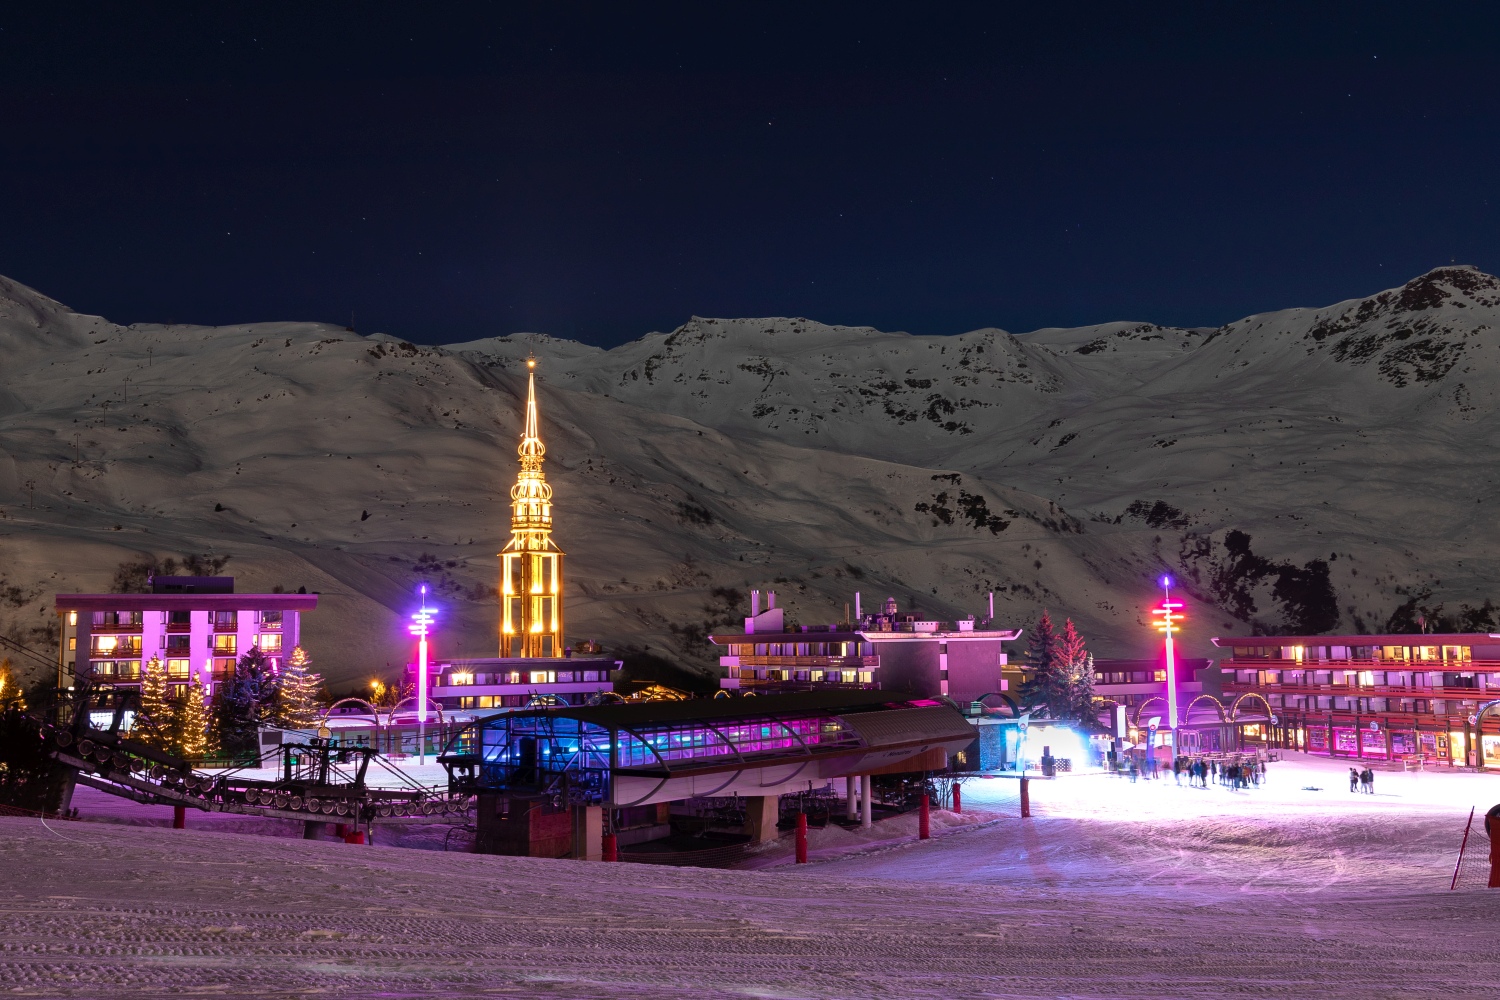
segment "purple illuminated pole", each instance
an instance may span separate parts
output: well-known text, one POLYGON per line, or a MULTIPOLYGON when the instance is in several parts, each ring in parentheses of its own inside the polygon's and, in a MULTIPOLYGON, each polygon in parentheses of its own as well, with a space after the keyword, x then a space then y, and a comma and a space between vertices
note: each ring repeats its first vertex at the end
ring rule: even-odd
POLYGON ((1151 611, 1156 616, 1155 627, 1165 634, 1166 673, 1169 730, 1171 735, 1174 760, 1177 752, 1178 706, 1173 635, 1183 617, 1177 610, 1183 606, 1181 602, 1171 601, 1170 590, 1172 582, 1171 576, 1163 576, 1159 581, 1164 593, 1164 599, 1161 605, 1151 611))
POLYGON ((428 609, 424 603, 428 587, 424 583, 420 589, 422 603, 420 610, 412 615, 413 622, 409 627, 410 632, 419 638, 418 653, 418 688, 419 764, 425 764, 425 728, 427 705, 428 637, 436 611, 428 609))

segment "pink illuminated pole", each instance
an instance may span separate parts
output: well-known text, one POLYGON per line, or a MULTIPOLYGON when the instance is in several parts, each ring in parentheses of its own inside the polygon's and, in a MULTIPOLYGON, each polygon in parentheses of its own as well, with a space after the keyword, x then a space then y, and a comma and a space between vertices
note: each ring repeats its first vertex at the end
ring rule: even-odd
POLYGON ((1173 635, 1184 616, 1176 610, 1183 606, 1181 602, 1171 601, 1170 590, 1172 579, 1164 575, 1159 582, 1165 595, 1162 604, 1151 611, 1156 616, 1155 627, 1165 634, 1166 673, 1169 730, 1171 734, 1172 750, 1175 759, 1177 750, 1178 706, 1173 635))
POLYGON ((420 610, 412 615, 413 622, 409 627, 410 632, 419 638, 418 651, 418 686, 419 764, 425 764, 425 726, 427 711, 427 698, 428 642, 427 637, 430 633, 436 611, 428 609, 424 603, 428 587, 424 583, 420 589, 422 603, 420 610))

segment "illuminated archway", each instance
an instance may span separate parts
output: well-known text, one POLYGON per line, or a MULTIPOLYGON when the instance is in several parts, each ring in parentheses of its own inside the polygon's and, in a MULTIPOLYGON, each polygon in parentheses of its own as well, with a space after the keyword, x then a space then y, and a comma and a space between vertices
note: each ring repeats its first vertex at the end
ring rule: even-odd
POLYGON ((335 702, 320 712, 320 717, 325 720, 331 717, 336 709, 347 704, 356 704, 364 707, 369 715, 374 719, 377 727, 380 723, 380 714, 378 709, 371 703, 359 697, 346 697, 335 702))
POLYGON ((1248 699, 1255 699, 1261 701, 1265 709, 1266 720, 1269 722, 1274 713, 1269 703, 1261 694, 1254 692, 1246 692, 1235 699, 1230 708, 1230 721, 1238 723, 1240 712, 1240 706, 1248 699))
POLYGON ((1483 736, 1483 724, 1486 716, 1500 707, 1500 698, 1479 704, 1474 716, 1474 745, 1476 769, 1481 772, 1485 770, 1483 736))
POLYGON ((1194 708, 1201 702, 1205 702, 1212 706, 1219 719, 1220 723, 1229 723, 1224 705, 1218 698, 1210 694, 1200 694, 1189 702, 1183 712, 1183 723, 1190 722, 1194 708))
POLYGON ((1008 694, 1001 692, 991 692, 980 696, 974 700, 982 705, 990 698, 1000 698, 1010 710, 1012 718, 1019 718, 1021 713, 1017 704, 1008 694))
POLYGON ((1152 695, 1137 705, 1134 715, 1131 721, 1138 729, 1142 718, 1145 714, 1145 709, 1154 702, 1159 703, 1164 710, 1167 705, 1166 701, 1162 696, 1152 695))

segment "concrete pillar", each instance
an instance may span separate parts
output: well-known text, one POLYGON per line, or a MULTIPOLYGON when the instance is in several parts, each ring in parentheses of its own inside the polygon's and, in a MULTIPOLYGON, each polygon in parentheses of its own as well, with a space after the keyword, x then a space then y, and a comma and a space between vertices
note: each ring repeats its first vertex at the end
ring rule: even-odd
POLYGON ((858 819, 858 807, 856 783, 856 775, 847 775, 846 780, 846 818, 851 821, 858 819))
POLYGON ((603 806, 575 806, 573 812, 573 857, 580 860, 599 861, 603 860, 603 806))
POLYGON ((751 797, 747 799, 746 825, 745 832, 749 835, 751 843, 763 843, 778 839, 777 823, 779 816, 779 795, 751 797))
POLYGON ((873 804, 872 799, 873 783, 869 774, 861 776, 861 814, 860 823, 861 827, 867 829, 872 826, 872 812, 873 804))

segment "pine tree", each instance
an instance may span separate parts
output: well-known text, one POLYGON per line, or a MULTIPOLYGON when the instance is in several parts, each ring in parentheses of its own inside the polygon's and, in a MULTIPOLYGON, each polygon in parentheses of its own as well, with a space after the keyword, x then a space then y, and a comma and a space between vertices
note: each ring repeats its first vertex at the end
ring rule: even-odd
POLYGON ((14 706, 19 710, 25 711, 26 706, 24 696, 20 685, 15 675, 10 658, 2 658, 0 662, 0 710, 14 706))
POLYGON ((1099 728, 1098 708, 1095 704, 1094 685, 1095 671, 1093 654, 1086 653, 1080 666, 1072 672, 1070 695, 1075 716, 1091 728, 1099 728))
POLYGON ((209 716, 202 685, 195 676, 189 685, 187 697, 180 713, 177 734, 178 747, 182 755, 191 759, 204 757, 216 751, 217 743, 209 726, 209 716))
POLYGON ((1064 663, 1060 656, 1059 641, 1048 612, 1044 610, 1030 633, 1025 659, 1031 672, 1020 691, 1023 702, 1028 708, 1046 706, 1051 717, 1056 718, 1066 717, 1069 709, 1068 679, 1064 663))
POLYGON ((321 675, 309 672, 310 656, 299 646, 294 648, 282 673, 277 711, 277 723, 283 727, 293 729, 312 729, 318 725, 318 701, 317 694, 322 682, 321 675))
POLYGON ((132 736, 139 741, 162 750, 171 750, 173 742, 173 714, 167 696, 167 682, 164 668, 160 658, 153 656, 146 663, 142 673, 139 709, 132 736))
POLYGON ((214 712, 215 736, 220 747, 229 755, 254 754, 259 752, 258 740, 259 726, 273 715, 278 693, 277 678, 270 672, 268 660, 258 648, 252 647, 237 663, 231 676, 219 686, 214 712))

